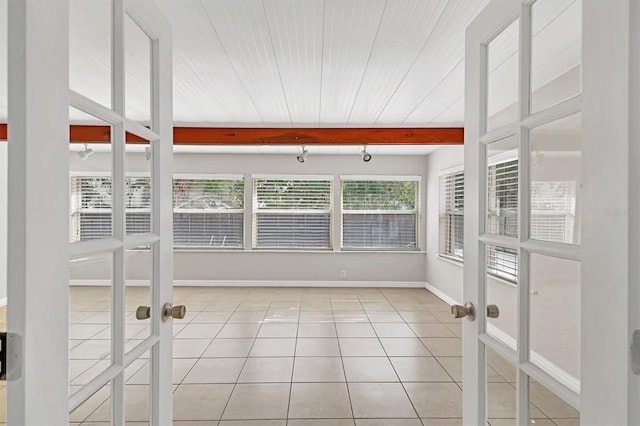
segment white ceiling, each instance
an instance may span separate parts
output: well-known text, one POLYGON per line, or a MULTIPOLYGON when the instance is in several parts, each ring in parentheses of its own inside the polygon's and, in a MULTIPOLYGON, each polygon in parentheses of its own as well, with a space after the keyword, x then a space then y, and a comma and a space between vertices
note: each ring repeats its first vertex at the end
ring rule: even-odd
MULTIPOLYGON (((154 0, 172 23, 174 38, 174 119, 177 125, 256 127, 402 127, 459 126, 464 124, 464 37, 466 27, 489 1, 480 0, 154 0)), ((70 82, 72 89, 106 105, 110 105, 110 0, 70 0, 70 82)), ((540 0, 537 52, 547 52, 534 58, 540 69, 534 86, 542 85, 564 72, 580 58, 579 34, 565 29, 572 28, 567 11, 581 3, 575 0, 540 0)), ((130 118, 146 122, 149 116, 149 52, 145 37, 130 21, 126 23, 127 112, 130 118)), ((511 103, 509 86, 518 83, 512 70, 518 54, 506 46, 500 50, 496 68, 490 70, 493 78, 504 74, 501 85, 506 88, 496 95, 498 110, 511 103)), ((381 153, 424 154, 434 148, 406 147, 374 147, 381 153)), ((0 119, 6 117, 6 67, 0 67, 0 119)), ((245 148, 213 147, 213 151, 244 152, 245 148)), ((0 0, 0 19, 6 22, 6 0, 0 0)), ((6 39, 0 42, 0 57, 6 58, 6 39)), ((292 150, 286 147, 256 147, 256 150, 292 150)), ((328 153, 339 148, 319 147, 328 153)), ((72 119, 83 120, 80 114, 72 114, 72 119)), ((344 147, 349 152, 359 147, 344 147)))

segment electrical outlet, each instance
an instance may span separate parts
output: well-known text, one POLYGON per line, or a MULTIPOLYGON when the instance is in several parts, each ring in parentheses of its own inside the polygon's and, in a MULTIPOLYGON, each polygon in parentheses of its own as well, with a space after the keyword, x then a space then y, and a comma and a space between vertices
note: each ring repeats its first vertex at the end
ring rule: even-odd
POLYGON ((347 271, 345 270, 341 270, 341 271, 340 275, 341 279, 346 279, 347 277, 347 271))

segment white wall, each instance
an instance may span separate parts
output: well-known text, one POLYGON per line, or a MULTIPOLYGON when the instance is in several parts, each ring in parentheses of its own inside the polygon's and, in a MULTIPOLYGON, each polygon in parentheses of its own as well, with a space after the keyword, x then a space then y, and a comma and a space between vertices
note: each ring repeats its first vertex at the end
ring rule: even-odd
POLYGON ((427 156, 426 166, 427 170, 426 185, 427 194, 426 211, 427 220, 426 271, 425 279, 429 285, 458 302, 462 302, 462 294, 463 272, 462 263, 441 259, 438 255, 439 221, 439 174, 443 170, 462 165, 464 161, 464 146, 446 146, 439 149, 427 156))
POLYGON ((0 300, 7 298, 7 214, 8 170, 8 143, 0 143, 0 300))
MULTIPOLYGON (((237 251, 177 250, 174 257, 174 278, 178 283, 182 281, 220 281, 232 283, 239 281, 281 283, 324 283, 374 285, 385 283, 410 283, 417 286, 425 285, 425 233, 426 217, 423 213, 420 222, 420 252, 360 252, 316 251, 302 252, 243 250, 237 251), (346 270, 346 278, 342 281, 340 273, 346 270)), ((324 174, 336 176, 335 185, 340 174, 417 175, 423 176, 423 184, 421 188, 421 210, 425 206, 426 160, 424 156, 376 156, 368 163, 364 163, 360 156, 326 155, 310 155, 305 163, 298 163, 293 155, 226 155, 204 154, 176 154, 174 158, 174 173, 184 173, 245 174, 247 178, 252 174, 324 174)), ((73 171, 104 171, 109 159, 109 154, 95 153, 84 162, 74 153, 70 153, 70 163, 73 171)), ((145 253, 130 253, 129 279, 135 280, 147 278, 149 269, 146 265, 145 253)), ((76 284, 83 280, 100 280, 105 276, 97 268, 79 265, 72 267, 72 278, 76 284)), ((143 154, 130 154, 127 171, 145 171, 148 166, 143 154)), ((339 229, 339 218, 334 218, 334 234, 339 229)), ((250 232, 248 218, 245 222, 245 232, 250 232)), ((335 186, 335 195, 339 198, 339 187, 335 186)), ((334 246, 338 247, 337 235, 334 239, 334 246)))

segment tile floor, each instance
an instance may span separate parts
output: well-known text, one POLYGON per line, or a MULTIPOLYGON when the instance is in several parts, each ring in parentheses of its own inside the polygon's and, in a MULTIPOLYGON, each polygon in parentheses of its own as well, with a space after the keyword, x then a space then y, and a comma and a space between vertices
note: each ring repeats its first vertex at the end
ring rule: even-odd
MULTIPOLYGON (((449 306, 423 289, 319 288, 175 288, 175 302, 187 306, 187 318, 174 321, 174 425, 181 426, 347 426, 452 426, 461 424, 462 385, 461 362, 461 322, 450 318, 449 306)), ((73 287, 71 296, 70 355, 70 394, 95 377, 109 365, 110 331, 110 293, 108 288, 73 287)), ((489 406, 492 426, 514 424, 515 406, 515 375, 512 368, 497 356, 490 357, 489 406)), ((126 424, 142 425, 148 422, 149 363, 147 355, 128 366, 126 373, 126 424)), ((532 409, 538 425, 578 425, 577 414, 547 391, 533 383, 532 409)), ((110 422, 109 386, 96 393, 71 414, 72 425, 101 425, 110 422)), ((150 334, 148 325, 135 319, 135 308, 150 301, 147 288, 127 288, 126 336, 128 348, 132 348, 150 334)), ((0 399, 4 402, 4 388, 0 387, 0 399)), ((4 403, 0 413, 4 416, 4 403)))

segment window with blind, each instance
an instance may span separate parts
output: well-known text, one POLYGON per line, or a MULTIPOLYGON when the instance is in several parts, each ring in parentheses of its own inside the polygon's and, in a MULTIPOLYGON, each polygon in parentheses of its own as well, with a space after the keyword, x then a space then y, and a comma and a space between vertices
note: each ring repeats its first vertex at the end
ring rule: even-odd
POLYGON ((487 205, 488 205, 486 233, 502 235, 510 237, 518 237, 518 159, 514 160, 503 162, 489 166, 487 183, 488 193, 487 205))
POLYGON ((253 247, 262 248, 331 249, 332 177, 304 176, 288 177, 268 176, 261 176, 253 178, 253 247))
POLYGON ((530 190, 531 203, 530 234, 532 239, 572 244, 574 241, 576 198, 576 181, 533 181, 530 190))
POLYGON ((461 171, 440 176, 439 182, 439 255, 461 260, 463 259, 464 231, 464 172, 461 171))
POLYGON ((385 249, 416 250, 418 246, 418 218, 419 192, 418 177, 390 177, 378 178, 342 177, 342 247, 346 249, 385 249))
MULTIPOLYGON (((71 209, 71 241, 81 241, 108 238, 112 237, 112 181, 110 176, 72 176, 71 181, 70 195, 71 209)), ((151 232, 151 190, 149 177, 126 177, 125 182, 125 211, 126 231, 127 235, 151 232)))
POLYGON ((214 177, 195 178, 184 176, 174 177, 173 185, 174 197, 174 247, 205 248, 242 248, 244 231, 244 178, 239 176, 222 178, 214 177))

